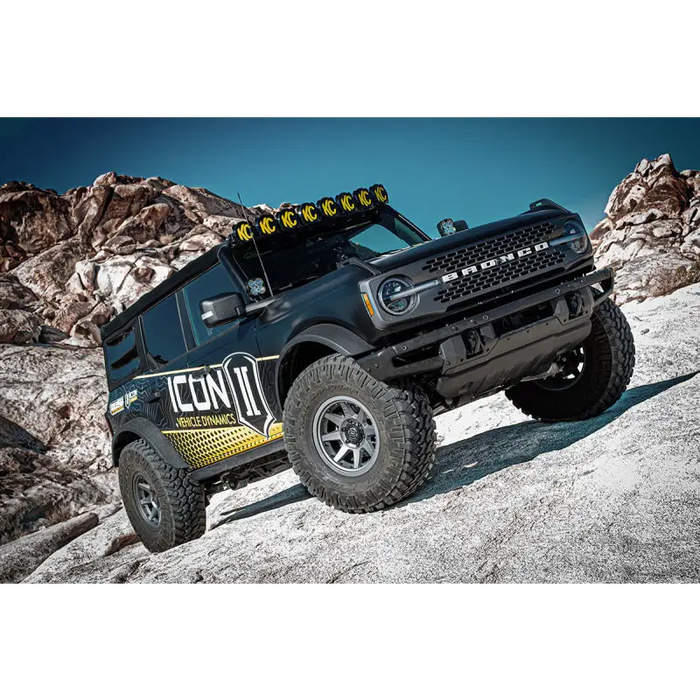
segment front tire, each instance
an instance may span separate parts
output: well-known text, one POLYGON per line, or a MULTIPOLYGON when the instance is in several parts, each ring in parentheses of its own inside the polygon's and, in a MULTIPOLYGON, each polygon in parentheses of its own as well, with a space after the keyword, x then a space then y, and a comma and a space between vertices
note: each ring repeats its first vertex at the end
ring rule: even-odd
POLYGON ((119 480, 122 499, 131 524, 146 548, 152 552, 162 552, 188 541, 199 538, 206 531, 206 516, 205 493, 201 486, 191 482, 186 471, 173 467, 162 460, 152 446, 142 439, 127 444, 121 453, 119 461, 119 480))
POLYGON ((629 383, 635 365, 635 350, 632 332, 624 315, 612 301, 607 299, 596 308, 592 316, 592 332, 581 346, 566 354, 563 359, 564 368, 562 372, 544 380, 522 382, 504 392, 514 405, 526 414, 538 420, 548 422, 584 420, 601 414, 619 400, 629 383))
POLYGON ((429 478, 435 456, 435 426, 429 401, 423 390, 413 384, 402 388, 391 387, 373 378, 352 359, 339 355, 330 355, 310 365, 295 379, 285 403, 284 418, 285 443, 291 465, 308 491, 328 505, 348 513, 364 513, 383 509, 410 496, 429 478))

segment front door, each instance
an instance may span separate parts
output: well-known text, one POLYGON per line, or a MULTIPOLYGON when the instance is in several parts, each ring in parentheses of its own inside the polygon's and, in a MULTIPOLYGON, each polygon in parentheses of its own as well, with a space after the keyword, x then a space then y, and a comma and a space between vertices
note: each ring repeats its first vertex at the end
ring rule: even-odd
POLYGON ((250 458, 254 457, 256 448, 282 438, 281 416, 274 415, 269 403, 272 375, 267 365, 274 365, 260 355, 257 344, 255 319, 244 318, 213 328, 207 328, 201 319, 200 303, 203 299, 240 290, 220 262, 190 282, 179 292, 181 311, 190 324, 185 328, 191 332, 189 341, 193 348, 188 354, 188 371, 168 377, 168 390, 175 414, 175 427, 165 434, 188 464, 194 468, 201 468, 230 457, 250 452, 250 458))

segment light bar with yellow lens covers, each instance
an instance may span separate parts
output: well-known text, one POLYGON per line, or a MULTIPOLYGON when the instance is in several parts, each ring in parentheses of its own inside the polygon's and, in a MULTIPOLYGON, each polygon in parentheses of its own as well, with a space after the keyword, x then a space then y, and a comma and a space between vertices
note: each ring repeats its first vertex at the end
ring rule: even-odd
POLYGON ((254 223, 244 221, 236 224, 229 239, 231 245, 247 243, 258 237, 263 238, 269 236, 320 225, 323 221, 328 222, 344 217, 361 214, 388 203, 389 199, 386 189, 380 183, 367 188, 360 188, 351 193, 343 192, 334 197, 323 197, 315 203, 307 202, 293 207, 287 206, 273 214, 265 214, 257 218, 254 223))

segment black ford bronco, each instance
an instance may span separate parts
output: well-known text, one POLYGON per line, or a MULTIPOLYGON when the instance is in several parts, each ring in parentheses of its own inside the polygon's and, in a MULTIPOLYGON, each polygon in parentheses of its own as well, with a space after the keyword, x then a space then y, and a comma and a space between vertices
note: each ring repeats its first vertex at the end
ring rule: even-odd
POLYGON ((625 317, 609 298, 614 278, 611 269, 594 270, 592 247, 579 216, 546 199, 534 203, 521 215, 470 229, 464 221, 443 220, 437 225, 441 237, 433 240, 390 206, 385 188, 377 185, 238 223, 226 242, 197 258, 101 328, 110 394, 107 416, 123 499, 131 522, 149 551, 162 551, 204 534, 207 496, 225 488, 236 488, 291 466, 312 495, 345 512, 362 513, 385 508, 412 494, 429 478, 435 455, 434 414, 501 390, 522 411, 541 421, 577 421, 601 414, 621 397, 634 367, 634 342, 625 317))

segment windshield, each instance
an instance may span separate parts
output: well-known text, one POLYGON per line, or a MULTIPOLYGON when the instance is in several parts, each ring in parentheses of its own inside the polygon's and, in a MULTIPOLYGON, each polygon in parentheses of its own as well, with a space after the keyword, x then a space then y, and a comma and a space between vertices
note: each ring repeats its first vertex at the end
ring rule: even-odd
MULTIPOLYGON (((376 221, 345 229, 326 230, 310 234, 306 232, 283 234, 272 241, 268 239, 258 239, 257 244, 271 285, 276 293, 301 285, 337 269, 352 256, 367 261, 387 253, 398 251, 425 242, 423 237, 397 217, 388 215, 376 221)), ((241 269, 245 281, 265 278, 255 249, 252 245, 235 250, 234 258, 241 269)))

